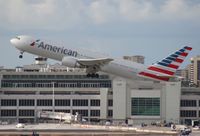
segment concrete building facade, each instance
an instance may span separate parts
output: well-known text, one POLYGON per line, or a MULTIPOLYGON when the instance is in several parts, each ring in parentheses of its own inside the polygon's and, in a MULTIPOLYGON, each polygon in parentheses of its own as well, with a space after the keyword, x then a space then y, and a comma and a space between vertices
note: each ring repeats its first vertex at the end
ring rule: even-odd
POLYGON ((200 56, 195 56, 197 57, 192 57, 191 60, 191 71, 190 69, 191 73, 191 81, 198 86, 200 86, 200 56))
POLYGON ((39 122, 50 121, 47 119, 41 119, 37 118, 37 111, 48 111, 63 112, 75 114, 77 112, 82 115, 83 118, 91 122, 104 122, 108 120, 117 123, 123 123, 128 121, 126 120, 130 120, 135 124, 139 124, 143 122, 148 123, 159 121, 166 122, 174 122, 179 123, 180 119, 180 109, 181 87, 181 82, 173 82, 163 83, 147 80, 143 80, 139 79, 135 80, 129 80, 111 75, 108 75, 104 73, 100 73, 100 78, 88 78, 85 74, 85 72, 78 69, 72 70, 58 65, 54 66, 30 65, 29 66, 19 67, 15 69, 1 69, 0 74, 0 121, 19 122, 39 122))
POLYGON ((180 115, 179 117, 180 107, 180 91, 181 86, 180 82, 173 83, 175 82, 163 83, 163 84, 150 81, 128 81, 124 79, 120 78, 115 78, 113 81, 113 119, 118 120, 123 120, 127 119, 131 120, 136 124, 140 124, 144 122, 149 124, 153 122, 159 121, 164 122, 172 122, 179 123, 180 115), (126 90, 126 94, 125 92, 121 90, 126 90))
POLYGON ((192 125, 192 121, 196 120, 200 121, 200 88, 197 88, 193 87, 194 88, 188 87, 182 87, 181 93, 180 110, 180 123, 185 124, 192 125))
POLYGON ((123 56, 123 59, 135 62, 139 63, 144 64, 144 61, 145 57, 140 55, 136 55, 134 56, 123 56))

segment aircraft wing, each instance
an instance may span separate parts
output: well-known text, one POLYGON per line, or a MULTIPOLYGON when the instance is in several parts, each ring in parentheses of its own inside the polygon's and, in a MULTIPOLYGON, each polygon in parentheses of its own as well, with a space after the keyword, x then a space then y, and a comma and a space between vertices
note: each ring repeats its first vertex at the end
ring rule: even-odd
POLYGON ((97 59, 79 59, 76 61, 82 65, 87 66, 101 66, 106 64, 114 60, 110 58, 99 58, 97 59))

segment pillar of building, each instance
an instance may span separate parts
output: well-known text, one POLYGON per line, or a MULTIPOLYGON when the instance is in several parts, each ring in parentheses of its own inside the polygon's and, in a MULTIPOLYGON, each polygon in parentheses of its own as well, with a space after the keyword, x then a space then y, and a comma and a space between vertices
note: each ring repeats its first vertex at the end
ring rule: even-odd
POLYGON ((122 78, 115 78, 113 81, 113 120, 116 121, 125 121, 126 117, 126 100, 127 102, 126 95, 126 80, 125 80, 122 78))
MULTIPOLYGON (((37 109, 37 97, 35 97, 34 100, 34 108, 35 112, 34 121, 35 123, 39 123, 39 118, 38 113, 39 115, 38 111, 39 112, 37 109)), ((36 92, 36 94, 37 96, 39 92, 36 92)))
POLYGON ((19 122, 19 99, 15 99, 17 100, 17 104, 16 117, 16 121, 19 122))
POLYGON ((166 114, 161 116, 164 117, 161 119, 165 119, 168 123, 169 122, 179 123, 180 117, 180 104, 181 88, 181 82, 166 82, 164 86, 163 85, 162 94, 162 107, 163 105, 162 110, 163 110, 162 113, 163 115, 164 113, 166 114))
POLYGON ((100 119, 102 120, 106 120, 107 118, 107 113, 108 109, 107 111, 108 103, 108 88, 100 88, 100 119))

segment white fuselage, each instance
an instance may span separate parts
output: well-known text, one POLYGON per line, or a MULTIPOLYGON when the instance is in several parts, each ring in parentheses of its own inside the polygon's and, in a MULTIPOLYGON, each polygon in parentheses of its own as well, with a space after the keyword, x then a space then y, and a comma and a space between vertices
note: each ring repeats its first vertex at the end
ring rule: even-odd
MULTIPOLYGON (((137 77, 137 74, 141 71, 142 71, 146 68, 144 65, 137 63, 121 59, 114 59, 113 61, 101 67, 101 71, 124 77, 133 79, 131 78, 137 77)), ((47 49, 38 48, 36 45, 35 47, 27 46, 27 48, 23 51, 36 55, 49 58, 54 60, 61 61, 62 61, 63 57, 68 56, 70 55, 63 54, 59 52, 55 52, 51 50, 45 50, 47 49)), ((90 59, 106 57, 105 55, 102 55, 99 53, 94 52, 81 49, 73 49, 71 48, 67 50, 71 50, 77 52, 77 54, 76 56, 72 56, 78 59, 90 59)))
MULTIPOLYGON (((28 39, 24 39, 23 44, 23 46, 17 46, 15 47, 24 52, 27 52, 36 55, 48 58, 59 61, 62 61, 63 57, 67 56, 72 57, 79 59, 95 59, 109 57, 95 52, 79 49, 75 49, 64 47, 60 47, 56 45, 50 44, 46 42, 42 41, 36 42, 33 46, 29 45, 36 40, 31 40, 30 42, 30 38, 28 39), (40 43, 43 42, 42 44, 40 43)), ((145 70, 146 66, 142 64, 129 61, 121 59, 114 59, 114 60, 105 65, 101 66, 100 71, 106 72, 109 73, 123 77, 133 79, 138 77, 138 73, 145 70)))

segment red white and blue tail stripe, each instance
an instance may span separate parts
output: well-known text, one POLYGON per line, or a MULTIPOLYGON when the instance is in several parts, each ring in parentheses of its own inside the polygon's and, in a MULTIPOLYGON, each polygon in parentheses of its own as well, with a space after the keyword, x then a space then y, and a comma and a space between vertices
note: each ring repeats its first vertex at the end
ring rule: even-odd
POLYGON ((139 73, 139 75, 145 77, 157 80, 165 81, 169 81, 169 80, 171 76, 172 78, 176 71, 184 60, 188 54, 192 49, 192 47, 186 46, 172 54, 160 61, 148 67, 147 68, 146 70, 139 73))

